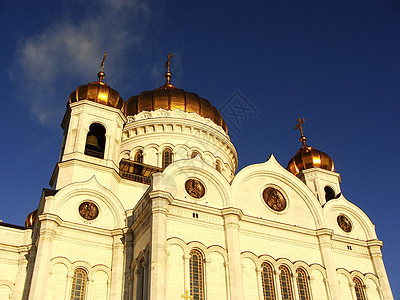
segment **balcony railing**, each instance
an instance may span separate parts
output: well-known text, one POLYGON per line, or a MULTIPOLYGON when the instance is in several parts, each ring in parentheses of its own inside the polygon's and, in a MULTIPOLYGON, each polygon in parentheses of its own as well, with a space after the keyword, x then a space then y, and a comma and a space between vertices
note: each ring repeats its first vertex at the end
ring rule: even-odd
POLYGON ((153 166, 141 163, 126 159, 121 159, 119 167, 119 173, 122 178, 137 182, 146 184, 150 184, 151 182, 150 178, 153 173, 162 172, 164 169, 153 166))

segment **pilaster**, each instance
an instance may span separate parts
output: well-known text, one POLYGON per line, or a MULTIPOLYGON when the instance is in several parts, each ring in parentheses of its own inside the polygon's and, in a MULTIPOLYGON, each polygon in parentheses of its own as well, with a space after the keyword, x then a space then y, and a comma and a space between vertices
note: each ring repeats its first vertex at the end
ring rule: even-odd
POLYGON ((341 300, 341 298, 338 280, 332 252, 332 242, 333 230, 325 228, 317 229, 317 234, 319 241, 320 248, 322 260, 327 273, 327 277, 329 284, 328 286, 331 297, 332 300, 341 300))
POLYGON ((123 276, 120 276, 124 273, 123 271, 124 267, 123 262, 123 256, 124 256, 123 252, 124 248, 123 241, 123 234, 122 230, 112 230, 113 244, 112 256, 111 279, 111 299, 121 299, 122 297, 123 276))
POLYGON ((222 215, 224 219, 225 235, 227 251, 228 255, 229 275, 229 280, 231 299, 234 300, 239 300, 244 299, 243 274, 242 274, 240 246, 239 231, 239 222, 243 215, 242 211, 239 209, 230 207, 222 209, 222 215))
POLYGON ((60 225, 62 221, 58 216, 50 214, 44 214, 37 216, 40 223, 40 227, 39 236, 37 240, 37 250, 32 279, 30 292, 29 299, 44 299, 46 294, 50 268, 50 261, 52 257, 52 253, 53 243, 58 225, 60 225))
POLYGON ((383 242, 379 240, 371 240, 367 242, 374 269, 376 274, 379 279, 381 290, 382 295, 384 300, 390 300, 394 299, 390 286, 386 271, 384 265, 382 256, 381 249, 383 242))

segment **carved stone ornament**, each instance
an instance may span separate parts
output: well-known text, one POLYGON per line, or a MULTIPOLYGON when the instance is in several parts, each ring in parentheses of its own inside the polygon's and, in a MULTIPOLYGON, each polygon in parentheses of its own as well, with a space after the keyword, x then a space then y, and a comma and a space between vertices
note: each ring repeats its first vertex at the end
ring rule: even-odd
POLYGON ((283 211, 286 207, 286 201, 282 193, 276 189, 272 187, 267 187, 263 192, 263 198, 266 204, 272 209, 276 211, 283 211))
POLYGON ((191 196, 195 198, 200 198, 204 196, 205 192, 205 188, 204 186, 199 180, 195 179, 190 179, 186 181, 185 186, 186 192, 191 196))
POLYGON ((352 225, 349 219, 344 215, 339 215, 337 218, 337 222, 340 228, 344 231, 348 233, 351 232, 352 228, 352 225))
POLYGON ((79 209, 79 213, 84 219, 89 220, 94 220, 98 215, 99 211, 97 205, 92 202, 84 202, 80 204, 79 209))

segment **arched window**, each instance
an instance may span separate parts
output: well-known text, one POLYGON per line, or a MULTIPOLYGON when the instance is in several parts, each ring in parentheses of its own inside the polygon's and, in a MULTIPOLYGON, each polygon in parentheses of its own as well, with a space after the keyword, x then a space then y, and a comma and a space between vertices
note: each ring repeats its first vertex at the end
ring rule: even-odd
POLYGON ((79 268, 75 270, 72 284, 71 299, 72 300, 81 300, 85 299, 86 289, 87 278, 87 274, 85 270, 79 268))
POLYGON ((195 249, 190 251, 190 293, 194 300, 204 300, 204 276, 203 257, 200 251, 199 251, 195 249))
POLYGON ((364 296, 363 286, 361 280, 357 278, 354 278, 353 281, 355 285, 356 299, 359 300, 365 300, 365 294, 364 296))
POLYGON ((142 150, 138 150, 135 154, 134 157, 134 161, 136 162, 143 163, 143 154, 142 150))
POLYGON ((324 190, 325 192, 325 197, 326 201, 328 201, 334 199, 336 197, 335 194, 334 190, 330 187, 329 186, 325 186, 324 190))
POLYGON ((162 168, 165 168, 172 163, 173 156, 172 151, 171 149, 167 148, 163 150, 162 155, 162 168))
POLYGON ((275 297, 274 282, 272 268, 269 264, 265 263, 261 264, 262 269, 261 273, 263 292, 263 299, 266 300, 273 300, 277 299, 275 297))
POLYGON ((199 152, 197 151, 192 151, 191 156, 191 158, 195 158, 198 154, 199 156, 199 152))
POLYGON ((293 297, 291 284, 290 277, 290 273, 288 268, 284 266, 282 266, 279 268, 280 272, 280 283, 281 289, 282 299, 293 300, 293 297))
POLYGON ((87 135, 85 149, 85 154, 91 156, 97 157, 100 158, 104 158, 105 140, 105 135, 106 131, 103 125, 97 123, 93 123, 89 128, 89 131, 87 135))
POLYGON ((299 298, 299 300, 310 300, 310 295, 308 285, 307 273, 303 269, 299 268, 296 270, 297 276, 297 283, 299 298))

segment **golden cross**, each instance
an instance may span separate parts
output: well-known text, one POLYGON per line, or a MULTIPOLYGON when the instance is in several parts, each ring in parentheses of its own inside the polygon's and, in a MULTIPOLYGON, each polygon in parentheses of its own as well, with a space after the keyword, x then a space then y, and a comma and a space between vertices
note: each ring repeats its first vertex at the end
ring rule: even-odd
POLYGON ((165 67, 167 67, 167 73, 171 72, 170 71, 170 61, 173 54, 174 53, 169 53, 167 57, 167 60, 165 64, 165 67))
POLYGON ((187 299, 194 299, 193 296, 190 296, 188 290, 186 290, 184 294, 184 295, 181 296, 182 298, 187 299))
POLYGON ((106 56, 107 56, 107 52, 105 52, 103 58, 101 65, 101 72, 103 72, 104 68, 104 64, 106 56))
POLYGON ((299 130, 301 134, 301 136, 304 136, 302 124, 305 122, 305 119, 298 118, 297 123, 296 127, 295 125, 295 130, 299 129, 299 130))

